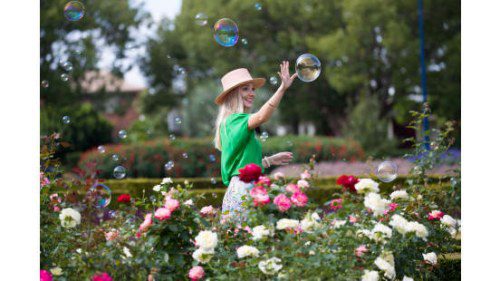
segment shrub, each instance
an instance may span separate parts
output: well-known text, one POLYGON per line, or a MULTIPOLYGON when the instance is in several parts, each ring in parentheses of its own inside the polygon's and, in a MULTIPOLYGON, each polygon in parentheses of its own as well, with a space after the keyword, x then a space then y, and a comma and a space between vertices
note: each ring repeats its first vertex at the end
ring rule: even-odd
MULTIPOLYGON (((85 167, 86 163, 97 162, 104 178, 112 178, 113 168, 119 164, 126 168, 128 177, 160 178, 165 176, 180 177, 207 177, 220 175, 220 153, 213 146, 210 138, 191 139, 181 138, 174 140, 156 140, 133 144, 106 145, 106 153, 101 154, 94 148, 82 154, 79 163, 79 167, 85 167), (170 160, 174 161, 174 167, 169 171, 165 171, 164 166, 170 160), (119 155, 121 160, 117 162, 112 159, 113 154, 119 155), (210 162, 210 155, 215 156, 215 162, 210 162), (187 158, 183 157, 183 153, 187 153, 187 158)), ((294 162, 307 163, 312 154, 317 161, 330 160, 359 160, 364 158, 364 152, 356 142, 342 139, 323 137, 289 136, 284 137, 272 137, 263 143, 263 155, 269 155, 281 151, 290 151, 294 153, 294 162)))

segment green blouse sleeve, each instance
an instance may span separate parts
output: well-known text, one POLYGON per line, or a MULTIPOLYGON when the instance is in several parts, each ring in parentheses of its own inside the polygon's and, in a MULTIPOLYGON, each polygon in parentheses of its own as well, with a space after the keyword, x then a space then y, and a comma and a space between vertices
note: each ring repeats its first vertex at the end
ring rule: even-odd
POLYGON ((236 150, 242 149, 252 135, 253 131, 248 129, 248 120, 251 114, 244 113, 239 114, 232 114, 226 119, 226 123, 224 128, 224 132, 227 138, 226 137, 227 142, 231 144, 232 147, 236 150))

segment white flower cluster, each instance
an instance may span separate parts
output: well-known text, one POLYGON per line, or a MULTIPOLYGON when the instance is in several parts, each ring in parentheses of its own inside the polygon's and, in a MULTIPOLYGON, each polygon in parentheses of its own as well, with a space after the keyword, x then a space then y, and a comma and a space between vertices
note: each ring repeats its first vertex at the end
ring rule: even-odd
POLYGON ((283 218, 285 219, 280 219, 277 223, 276 229, 280 230, 289 229, 294 229, 298 227, 300 223, 298 220, 289 219, 283 218))
POLYGON ((355 188, 357 192, 362 194, 364 193, 379 192, 379 187, 378 189, 379 184, 371 179, 360 179, 358 183, 355 184, 355 188))
POLYGON ((195 243, 198 248, 192 255, 194 259, 201 263, 206 263, 210 261, 214 253, 214 250, 217 245, 218 241, 217 234, 211 231, 202 231, 195 237, 195 243))
POLYGON ((437 256, 434 252, 430 252, 432 253, 423 254, 423 257, 424 261, 425 261, 430 264, 433 265, 437 264, 437 256))
POLYGON ((321 223, 318 222, 321 220, 319 216, 315 211, 313 214, 308 213, 305 217, 300 223, 300 226, 303 231, 310 233, 320 228, 321 227, 321 223))
POLYGON ((378 281, 379 279, 379 275, 377 271, 372 271, 364 270, 364 275, 362 277, 361 281, 378 281))
POLYGON ((393 192, 390 195, 391 200, 401 199, 403 200, 407 200, 409 199, 408 192, 407 194, 406 190, 397 190, 393 192))
POLYGON ((265 274, 268 275, 273 275, 277 273, 283 266, 279 263, 281 263, 281 259, 274 257, 271 258, 267 260, 261 261, 260 261, 258 265, 259 269, 265 274))
POLYGON ((257 241, 262 239, 270 235, 270 231, 265 226, 261 225, 257 226, 252 229, 252 240, 257 241))
POLYGON ((443 228, 444 228, 454 237, 458 234, 457 231, 457 225, 459 229, 458 232, 461 232, 461 227, 460 227, 458 222, 452 217, 448 215, 444 215, 441 219, 441 224, 443 228))
POLYGON ((375 262, 374 262, 377 267, 384 272, 384 276, 388 279, 393 280, 396 276, 394 260, 394 255, 390 252, 383 252, 380 256, 376 258, 375 262))
POLYGON ((396 214, 391 217, 391 219, 389 223, 394 229, 403 235, 414 232, 415 233, 417 237, 422 238, 425 242, 429 234, 427 229, 424 225, 414 221, 410 222, 409 222, 403 217, 400 215, 396 214))
POLYGON ((259 250, 256 248, 252 246, 249 246, 245 245, 238 248, 237 249, 237 254, 238 258, 253 257, 258 257, 259 255, 259 250))
POLYGON ((364 204, 365 206, 373 211, 374 216, 379 216, 383 215, 388 206, 391 202, 387 199, 383 199, 378 193, 375 193, 371 192, 366 195, 364 199, 364 204))
POLYGON ((381 223, 377 223, 372 230, 369 236, 372 239, 378 242, 385 242, 385 240, 392 237, 392 229, 389 227, 381 223))
POLYGON ((64 208, 60 213, 59 218, 61 222, 61 225, 65 228, 73 228, 80 224, 81 222, 81 216, 79 212, 74 209, 70 208, 64 208))

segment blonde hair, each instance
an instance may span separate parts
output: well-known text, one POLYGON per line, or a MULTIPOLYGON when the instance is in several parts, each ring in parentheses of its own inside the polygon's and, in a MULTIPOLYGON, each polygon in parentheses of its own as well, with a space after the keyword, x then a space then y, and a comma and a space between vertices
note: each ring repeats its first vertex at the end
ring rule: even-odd
POLYGON ((222 151, 220 136, 220 130, 221 126, 228 116, 235 113, 244 113, 245 110, 242 97, 239 93, 239 87, 230 92, 223 101, 222 105, 219 108, 218 114, 215 123, 215 131, 214 144, 216 149, 222 151))

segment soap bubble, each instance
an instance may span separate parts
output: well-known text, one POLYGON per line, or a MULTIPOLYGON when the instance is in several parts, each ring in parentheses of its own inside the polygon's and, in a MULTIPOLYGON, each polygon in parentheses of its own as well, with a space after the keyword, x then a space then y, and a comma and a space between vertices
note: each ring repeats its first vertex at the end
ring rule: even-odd
POLYGON ((83 4, 81 2, 77 1, 70 1, 65 5, 64 10, 64 16, 70 21, 77 21, 83 18, 83 17, 85 13, 85 8, 83 4))
POLYGON ((65 73, 63 73, 63 75, 62 73, 60 77, 61 79, 61 80, 65 82, 69 80, 69 75, 65 73))
POLYGON ((177 138, 176 137, 174 134, 170 134, 169 137, 170 140, 173 141, 177 138))
POLYGON ((248 43, 248 39, 246 38, 242 38, 241 42, 242 42, 243 45, 247 45, 248 43))
POLYGON ((63 116, 62 118, 62 122, 65 124, 69 124, 71 121, 70 117, 68 116, 63 116))
POLYGON ((114 168, 113 175, 116 179, 121 179, 125 178, 126 174, 126 169, 122 166, 117 166, 114 168))
POLYGON ((260 3, 256 3, 254 6, 256 10, 260 11, 261 9, 262 11, 262 4, 260 3))
POLYGON ((122 129, 122 131, 121 129, 118 133, 118 137, 121 139, 123 139, 127 138, 127 131, 122 129))
POLYGON ((217 182, 217 180, 216 179, 212 177, 210 180, 210 181, 212 184, 216 184, 217 182))
POLYGON ((49 86, 49 82, 47 80, 43 80, 42 82, 41 80, 41 86, 44 88, 48 88, 49 86))
POLYGON ((214 26, 214 37, 217 43, 225 47, 232 47, 237 43, 238 39, 238 28, 236 24, 233 20, 227 18, 223 18, 216 22, 214 26))
POLYGON ((189 156, 187 152, 183 152, 185 153, 182 153, 182 157, 185 159, 187 159, 189 156))
POLYGON ((378 166, 376 173, 378 178, 383 182, 388 183, 393 181, 397 176, 398 169, 395 163, 394 163, 390 161, 385 161, 381 163, 378 166))
POLYGON ((276 76, 272 76, 271 78, 270 76, 270 83, 273 85, 277 85, 278 81, 278 78, 276 76))
POLYGON ((205 26, 208 22, 208 18, 206 14, 199 12, 201 13, 196 14, 195 19, 196 24, 200 25, 201 26, 205 26))
POLYGON ((167 162, 164 166, 165 170, 170 171, 174 166, 174 162, 170 160, 170 161, 167 162))
POLYGON ((215 155, 211 154, 209 156, 209 162, 213 163, 217 160, 216 159, 215 155))
POLYGON ((64 70, 69 72, 73 70, 73 66, 71 62, 65 61, 66 62, 62 62, 61 65, 61 66, 64 70))
POLYGON ((286 143, 288 147, 292 147, 293 146, 293 142, 291 140, 287 140, 286 143))
POLYGON ((265 131, 260 135, 260 139, 264 142, 266 141, 268 137, 269 137, 267 132, 265 131))
POLYGON ((96 197, 96 203, 97 207, 99 207, 103 208, 109 205, 111 201, 111 197, 112 193, 110 188, 102 183, 98 183, 93 186, 90 189, 91 194, 96 197))
POLYGON ((117 162, 118 160, 119 162, 119 155, 115 154, 113 154, 112 157, 113 161, 117 162))
POLYGON ((106 151, 104 146, 100 145, 101 146, 97 146, 99 147, 97 148, 100 154, 101 153, 102 154, 106 152, 104 151, 106 151))
POLYGON ((321 72, 321 63, 317 57, 311 54, 307 53, 300 56, 296 61, 295 69, 298 74, 299 79, 305 82, 311 82, 318 78, 321 72))
POLYGON ((182 119, 179 117, 175 117, 174 121, 175 121, 176 124, 181 124, 182 123, 182 119))

